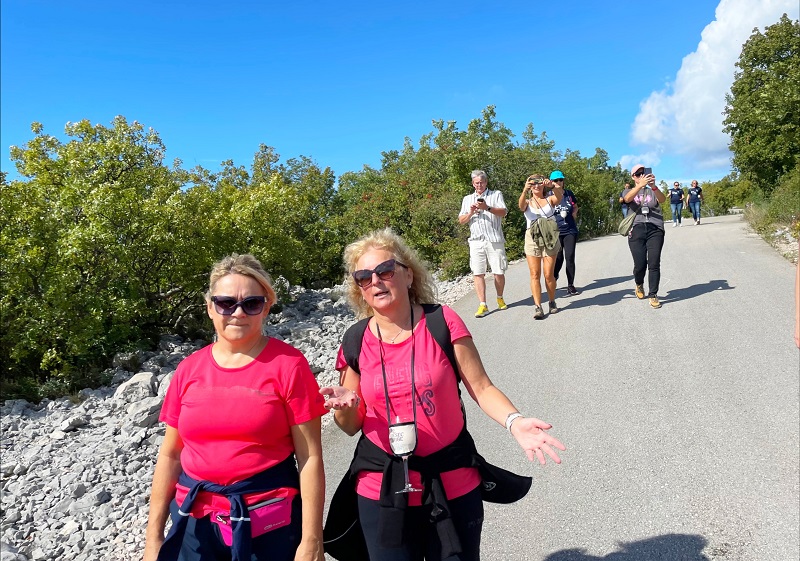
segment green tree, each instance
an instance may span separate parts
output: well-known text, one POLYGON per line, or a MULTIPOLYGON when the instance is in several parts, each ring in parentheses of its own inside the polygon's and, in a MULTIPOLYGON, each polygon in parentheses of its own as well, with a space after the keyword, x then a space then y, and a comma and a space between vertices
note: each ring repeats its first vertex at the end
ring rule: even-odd
POLYGON ((110 354, 132 341, 152 338, 158 326, 174 318, 174 307, 180 303, 170 296, 174 287, 165 271, 174 266, 175 218, 169 211, 180 197, 180 189, 171 170, 162 164, 164 148, 155 132, 117 116, 111 127, 93 126, 87 121, 66 124, 65 133, 73 139, 65 143, 43 133, 41 125, 34 123, 32 130, 37 136, 22 148, 12 147, 12 156, 23 179, 4 186, 1 200, 7 223, 0 237, 4 258, 2 306, 4 311, 0 341, 7 376, 60 379, 66 383, 78 381, 104 364, 110 354))
POLYGON ((724 131, 731 136, 730 148, 733 153, 733 166, 746 177, 752 178, 766 194, 771 193, 781 176, 797 166, 800 153, 800 22, 790 20, 785 13, 775 25, 766 27, 763 34, 757 28, 743 46, 730 94, 726 95, 724 131))

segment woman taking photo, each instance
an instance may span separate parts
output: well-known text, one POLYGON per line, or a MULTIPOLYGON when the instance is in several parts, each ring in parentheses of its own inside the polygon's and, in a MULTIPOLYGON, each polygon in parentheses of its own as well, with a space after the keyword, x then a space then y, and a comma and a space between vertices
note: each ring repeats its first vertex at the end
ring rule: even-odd
POLYGON ((635 293, 637 298, 644 299, 645 295, 643 284, 646 270, 649 278, 649 291, 647 295, 652 308, 659 309, 661 304, 657 295, 660 281, 660 262, 665 232, 661 204, 667 199, 656 186, 653 173, 645 173, 645 167, 640 163, 633 167, 631 175, 634 181, 634 186, 623 193, 623 197, 631 212, 637 213, 628 237, 628 241, 634 264, 635 293))
POLYGON ((166 393, 160 418, 167 426, 154 472, 144 557, 144 561, 214 561, 299 560, 322 561, 322 516, 324 496, 324 475, 321 448, 321 417, 326 411, 318 385, 302 353, 287 344, 262 334, 262 326, 276 297, 268 275, 254 256, 232 254, 213 266, 206 298, 207 312, 214 325, 217 341, 181 361, 166 393), (174 523, 165 541, 164 530, 169 512, 174 523))
MULTIPOLYGON (((545 464, 545 455, 560 464, 556 449, 565 450, 563 445, 545 431, 552 427, 544 421, 523 416, 489 378, 463 319, 447 306, 428 306, 435 300, 435 283, 417 255, 390 229, 373 232, 346 247, 344 257, 348 300, 359 318, 366 318, 347 331, 336 363, 342 385, 321 389, 339 427, 350 436, 362 431, 353 462, 331 503, 326 529, 337 522, 346 534, 353 526, 338 508, 340 493, 355 493, 354 503, 367 551, 357 556, 349 545, 333 553, 327 547, 342 542, 344 533, 326 536, 326 552, 338 559, 366 559, 372 561, 479 560, 483 515, 481 463, 467 429, 459 391, 460 381, 485 413, 509 431, 530 459, 545 464), (358 348, 355 361, 347 356, 351 333, 355 333, 358 348), (447 340, 443 345, 436 337, 434 324, 446 326, 447 340)), ((527 493, 527 486, 513 501, 527 493)))
POLYGON ((538 320, 544 319, 541 301, 542 294, 541 281, 542 270, 544 271, 545 285, 549 300, 549 314, 554 314, 559 311, 555 302, 556 286, 556 280, 554 274, 556 259, 561 247, 558 241, 555 246, 548 249, 543 239, 532 231, 532 227, 537 220, 555 220, 556 207, 561 201, 563 197, 563 186, 559 183, 553 182, 541 175, 532 175, 527 178, 518 202, 519 209, 523 212, 526 219, 526 228, 524 250, 529 269, 531 291, 535 306, 534 311, 534 318, 538 320))

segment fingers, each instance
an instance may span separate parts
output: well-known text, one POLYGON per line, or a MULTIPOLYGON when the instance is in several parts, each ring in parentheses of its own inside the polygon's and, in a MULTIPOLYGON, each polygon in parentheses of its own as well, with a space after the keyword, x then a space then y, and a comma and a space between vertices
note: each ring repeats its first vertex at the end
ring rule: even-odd
MULTIPOLYGON (((557 452, 552 449, 550 445, 546 443, 543 443, 539 446, 525 451, 530 461, 538 460, 541 465, 546 465, 547 459, 546 461, 545 453, 555 464, 560 464, 561 460, 557 452)), ((561 448, 559 449, 565 450, 565 448, 561 448)))
POLYGON ((356 392, 340 386, 335 387, 329 387, 321 388, 320 392, 325 398, 324 407, 329 410, 340 410, 352 407, 358 408, 360 402, 360 398, 356 392))
POLYGON ((536 418, 531 418, 529 419, 533 422, 533 426, 539 429, 544 430, 548 430, 553 427, 552 426, 552 425, 540 419, 536 418))
POLYGON ((540 456, 539 457, 541 463, 544 464, 546 461, 542 452, 543 451, 557 464, 561 464, 561 460, 557 453, 548 445, 545 443, 539 451, 540 456))
POLYGON ((551 436, 547 443, 552 446, 562 451, 566 451, 566 446, 557 439, 551 436))

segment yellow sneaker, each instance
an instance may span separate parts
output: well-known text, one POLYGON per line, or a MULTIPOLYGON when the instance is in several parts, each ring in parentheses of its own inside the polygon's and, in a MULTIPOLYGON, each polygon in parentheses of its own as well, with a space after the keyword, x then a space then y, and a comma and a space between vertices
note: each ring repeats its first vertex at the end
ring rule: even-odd
POLYGON ((506 304, 502 296, 497 298, 498 309, 501 310, 506 310, 508 306, 506 304))
POLYGON ((483 304, 480 304, 477 311, 476 312, 474 317, 479 318, 483 317, 488 314, 489 310, 487 305, 483 304))
POLYGON ((635 292, 636 297, 639 299, 644 299, 645 297, 644 289, 643 285, 636 285, 635 292))

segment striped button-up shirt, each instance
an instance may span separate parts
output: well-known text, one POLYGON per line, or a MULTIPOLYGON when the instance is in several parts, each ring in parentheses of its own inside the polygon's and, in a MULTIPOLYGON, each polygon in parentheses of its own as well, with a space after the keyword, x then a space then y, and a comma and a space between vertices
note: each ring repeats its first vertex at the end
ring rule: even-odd
MULTIPOLYGON (((480 211, 474 215, 469 219, 470 235, 469 240, 486 240, 494 243, 501 242, 505 242, 502 226, 502 217, 496 215, 487 211, 480 211)), ((489 207, 506 209, 503 195, 501 191, 487 189, 480 195, 475 192, 463 198, 460 215, 469 215, 471 205, 476 203, 478 198, 481 196, 489 207)))

